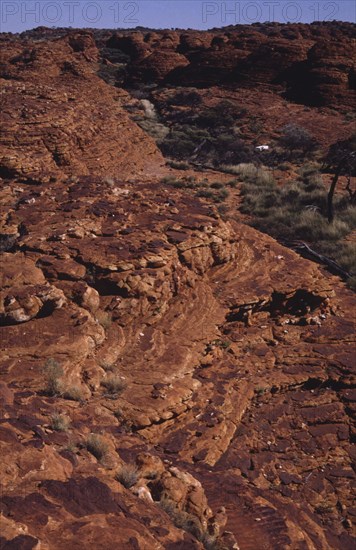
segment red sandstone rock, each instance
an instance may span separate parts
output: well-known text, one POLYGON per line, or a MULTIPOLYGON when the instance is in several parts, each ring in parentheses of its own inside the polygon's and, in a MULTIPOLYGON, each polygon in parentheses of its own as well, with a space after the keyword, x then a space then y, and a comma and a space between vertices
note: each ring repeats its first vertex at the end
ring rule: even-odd
MULTIPOLYGON (((353 460, 351 414, 354 409, 354 297, 339 280, 243 223, 222 221, 214 207, 182 190, 160 183, 159 170, 163 160, 154 143, 130 119, 120 105, 128 100, 126 92, 112 89, 95 75, 97 52, 91 33, 76 32, 45 42, 6 38, 3 70, 5 93, 1 211, 2 274, 0 402, 3 410, 0 428, 2 491, 0 501, 2 546, 59 550, 71 548, 198 549, 216 540, 230 549, 352 549, 353 460), (115 474, 127 463, 137 472, 133 486, 126 488, 115 474), (167 514, 158 502, 163 497, 170 502, 167 514), (302 323, 308 317, 319 319, 317 324, 302 323), (48 392, 49 376, 53 386, 57 391, 48 392)), ((262 73, 265 82, 302 60, 311 42, 328 41, 327 26, 283 26, 276 24, 247 31, 127 33, 115 33, 110 44, 132 54, 132 64, 157 59, 156 74, 167 77, 168 60, 188 59, 193 70, 206 58, 208 70, 200 72, 201 83, 207 82, 221 55, 234 51, 223 67, 225 75, 256 53, 270 52, 272 42, 277 48, 266 68, 262 61, 251 67, 246 85, 262 73)), ((228 91, 266 119, 270 127, 284 123, 286 102, 266 91, 228 91), (268 101, 273 101, 273 111, 262 115, 268 101)), ((340 105, 348 105, 342 59, 349 50, 329 48, 328 72, 337 72, 337 83, 328 97, 331 103, 340 92, 340 105)), ((321 134, 336 121, 308 111, 309 124, 326 123, 318 129, 321 134)), ((313 63, 323 55, 315 45, 313 63)), ((164 103, 168 91, 156 92, 164 103)), ((303 107, 291 106, 289 111, 301 113, 303 107)), ((214 97, 228 92, 213 88, 214 97)), ((38 35, 45 39, 47 31, 39 29, 38 35)))
POLYGON ((132 61, 128 66, 128 79, 143 82, 165 79, 178 85, 206 87, 216 84, 222 84, 247 87, 257 87, 261 89, 274 89, 279 93, 285 91, 289 99, 310 105, 334 105, 352 108, 354 101, 352 93, 354 76, 352 65, 353 32, 352 25, 344 23, 306 25, 298 24, 285 26, 273 23, 251 27, 245 26, 230 27, 224 33, 219 30, 208 32, 191 31, 187 32, 171 31, 116 33, 106 43, 111 47, 121 50, 130 56, 132 61))
POLYGON ((2 102, 2 148, 0 161, 2 173, 34 182, 48 181, 50 177, 61 178, 66 175, 93 173, 109 176, 118 171, 122 178, 132 173, 132 167, 135 162, 135 172, 143 169, 148 158, 152 170, 155 164, 158 170, 163 161, 161 156, 152 140, 130 121, 120 105, 123 95, 107 86, 95 75, 97 51, 91 36, 85 35, 73 35, 48 44, 38 43, 29 51, 24 44, 8 43, 4 49, 3 60, 7 76, 4 82, 2 102), (18 76, 26 65, 26 80, 18 76), (143 147, 148 152, 144 157, 140 154, 143 147))
POLYGON ((184 55, 171 51, 167 51, 164 43, 162 51, 155 50, 143 59, 134 64, 132 71, 133 78, 143 81, 155 81, 159 82, 173 71, 182 67, 189 65, 189 61, 184 55))

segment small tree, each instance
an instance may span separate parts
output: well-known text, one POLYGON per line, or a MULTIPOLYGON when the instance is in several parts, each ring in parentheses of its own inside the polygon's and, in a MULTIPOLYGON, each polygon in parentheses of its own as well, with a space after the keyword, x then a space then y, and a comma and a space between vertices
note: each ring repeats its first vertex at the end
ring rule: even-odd
MULTIPOLYGON (((330 187, 328 194, 327 200, 328 208, 328 219, 329 223, 332 223, 334 216, 333 199, 339 177, 343 173, 348 169, 351 173, 352 169, 352 166, 355 166, 356 156, 356 151, 354 152, 345 154, 340 160, 336 167, 335 166, 334 175, 330 187)), ((348 190, 350 197, 350 202, 353 203, 355 202, 356 191, 351 190, 350 186, 351 176, 348 183, 348 186, 345 188, 348 190)))
POLYGON ((317 144, 316 140, 307 130, 300 126, 293 124, 288 124, 282 128, 281 135, 279 139, 279 143, 284 147, 292 152, 299 150, 304 153, 309 152, 315 149, 317 144))
POLYGON ((341 171, 340 175, 344 175, 352 177, 356 177, 356 157, 351 155, 356 151, 356 131, 348 138, 344 140, 340 140, 332 144, 329 149, 327 154, 324 158, 324 169, 331 172, 335 172, 341 160, 345 157, 347 161, 342 163, 341 171))

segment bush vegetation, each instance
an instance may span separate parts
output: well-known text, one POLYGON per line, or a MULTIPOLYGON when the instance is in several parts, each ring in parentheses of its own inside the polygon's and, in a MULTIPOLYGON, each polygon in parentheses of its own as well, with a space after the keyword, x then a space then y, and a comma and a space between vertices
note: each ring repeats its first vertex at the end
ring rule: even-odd
POLYGON ((98 460, 102 460, 107 454, 109 450, 109 446, 100 435, 96 434, 90 434, 86 440, 84 445, 89 452, 98 460))
POLYGON ((178 508, 175 502, 167 498, 163 497, 159 503, 162 508, 169 516, 173 522, 175 526, 186 531, 190 533, 199 540, 201 539, 203 534, 201 525, 197 517, 182 510, 178 508))
POLYGON ((57 413, 54 413, 51 417, 51 428, 55 431, 62 431, 64 432, 68 430, 70 425, 70 420, 66 415, 57 413))
POLYGON ((254 155, 252 150, 245 142, 235 135, 230 129, 220 130, 185 124, 176 124, 171 129, 166 138, 158 144, 165 156, 174 157, 181 160, 186 160, 193 159, 198 162, 215 166, 225 163, 233 163, 250 162, 254 155))
POLYGON ((201 98, 199 94, 196 90, 192 89, 185 90, 179 91, 167 102, 171 105, 188 106, 195 106, 201 103, 201 98))
POLYGON ((101 386, 102 386, 106 389, 109 394, 116 395, 120 393, 125 389, 127 385, 126 381, 119 376, 117 375, 111 375, 101 381, 101 386))
POLYGON ((239 176, 239 179, 243 181, 262 186, 266 186, 274 184, 274 179, 272 175, 269 171, 262 167, 257 166, 252 163, 241 163, 237 165, 224 165, 220 168, 225 172, 239 176))
MULTIPOLYGON (((195 189, 196 191, 195 196, 202 198, 209 199, 213 202, 220 203, 224 202, 229 196, 229 192, 224 183, 220 182, 215 182, 209 183, 205 177, 203 180, 197 181, 195 177, 191 176, 185 177, 179 179, 174 176, 167 176, 161 179, 161 183, 180 189, 195 189)), ((231 187, 235 187, 235 181, 228 184, 231 187)))
POLYGON ((202 525, 196 516, 178 508, 175 502, 166 497, 162 497, 159 503, 161 507, 168 515, 176 527, 177 527, 191 534, 202 543, 203 547, 207 550, 225 550, 225 548, 217 537, 209 533, 202 525))
POLYGON ((46 382, 45 393, 50 396, 56 396, 61 394, 63 390, 63 385, 61 379, 64 373, 62 368, 57 361, 52 358, 48 359, 44 367, 43 371, 46 382))
POLYGON ((115 363, 108 361, 104 360, 99 363, 99 364, 102 369, 106 372, 111 372, 115 371, 116 366, 115 363))
POLYGON ((189 163, 182 161, 177 161, 172 160, 167 162, 167 164, 171 167, 175 169, 182 170, 187 170, 190 168, 189 163))
POLYGON ((172 157, 181 160, 192 157, 196 149, 201 145, 209 141, 210 135, 206 130, 198 128, 198 127, 186 124, 177 124, 173 127, 172 127, 166 137, 158 143, 162 151, 165 156, 172 157))
POLYGON ((356 154, 352 155, 356 150, 356 131, 348 138, 344 140, 340 140, 336 142, 331 145, 327 154, 324 158, 324 164, 329 171, 330 169, 334 171, 337 167, 342 158, 348 157, 347 158, 341 169, 341 174, 356 177, 356 154))
POLYGON ((135 465, 127 464, 122 466, 116 474, 115 479, 121 483, 125 488, 130 488, 135 485, 139 478, 139 474, 137 469, 135 465))
POLYGON ((70 400, 75 401, 79 401, 79 402, 83 400, 83 392, 80 386, 72 385, 74 386, 69 386, 64 389, 62 393, 64 398, 70 400))
POLYGON ((118 420, 123 420, 123 412, 121 408, 117 408, 117 409, 113 411, 114 417, 118 420))
POLYGON ((159 143, 163 142, 170 132, 169 128, 157 120, 149 118, 145 118, 141 116, 136 116, 132 118, 137 122, 137 124, 155 140, 159 143))
POLYGON ((161 179, 161 183, 177 188, 190 188, 190 189, 194 188, 198 185, 195 177, 193 176, 185 176, 179 177, 179 178, 173 175, 169 175, 167 176, 166 176, 161 179))
POLYGON ((317 145, 316 139, 304 128, 295 124, 288 124, 282 128, 280 137, 279 138, 279 142, 281 146, 288 150, 291 154, 297 151, 301 152, 305 155, 315 150, 317 145))
POLYGON ((66 386, 61 378, 63 377, 64 371, 57 361, 51 358, 46 363, 43 372, 46 382, 44 391, 48 396, 55 397, 62 397, 66 399, 77 401, 82 401, 83 397, 83 392, 80 386, 66 386))
POLYGON ((204 188, 206 189, 201 189, 197 191, 196 196, 199 197, 209 199, 216 203, 220 203, 225 201, 229 195, 229 191, 225 188, 223 184, 221 184, 223 188, 217 188, 212 186, 215 184, 211 184, 210 189, 204 188))
POLYGON ((356 226, 356 207, 351 205, 347 195, 338 195, 335 199, 335 209, 336 215, 333 223, 328 223, 327 216, 327 192, 317 166, 307 165, 302 168, 298 179, 287 183, 280 187, 276 185, 271 174, 264 169, 250 166, 235 167, 235 173, 239 174, 243 182, 241 192, 243 200, 241 211, 252 216, 251 224, 258 229, 267 233, 278 239, 306 241, 316 252, 330 258, 339 264, 341 268, 351 275, 348 284, 353 285, 353 277, 356 273, 356 264, 355 249, 352 243, 348 243, 343 240, 356 226))
POLYGON ((186 160, 193 159, 198 162, 217 166, 224 162, 234 163, 248 161, 252 158, 252 149, 238 137, 237 121, 245 116, 246 111, 234 102, 227 100, 220 101, 212 107, 202 106, 197 110, 197 105, 202 103, 200 95, 192 89, 176 93, 169 101, 169 109, 162 108, 162 116, 166 125, 170 128, 169 133, 157 142, 164 155, 179 160, 186 160))
POLYGON ((101 49, 101 59, 99 62, 99 66, 98 75, 108 84, 115 86, 122 85, 127 75, 126 67, 130 60, 130 57, 122 51, 115 48, 105 47, 101 49))

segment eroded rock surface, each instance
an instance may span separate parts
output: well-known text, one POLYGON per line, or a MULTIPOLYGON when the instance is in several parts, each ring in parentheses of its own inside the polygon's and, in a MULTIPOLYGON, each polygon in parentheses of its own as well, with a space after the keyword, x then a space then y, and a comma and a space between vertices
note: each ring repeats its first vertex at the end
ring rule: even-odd
MULTIPOLYGON (((128 117, 119 104, 125 92, 105 84, 93 73, 98 49, 88 33, 72 33, 49 42, 5 41, 5 123, 1 209, 2 262, 0 316, 1 365, 0 398, 2 409, 0 428, 2 487, 0 503, 1 548, 80 549, 201 549, 205 548, 318 550, 353 549, 353 472, 354 355, 354 295, 337 279, 267 236, 237 221, 222 220, 215 207, 159 180, 166 169, 154 143, 128 117)), ((147 49, 177 50, 179 54, 155 57, 178 62, 194 48, 200 56, 210 48, 220 52, 233 38, 224 33, 166 33, 152 33, 145 42, 139 32, 114 39, 148 71, 151 53, 147 49)), ((258 32, 253 30, 236 48, 249 54, 248 45, 258 32)), ((294 49, 293 63, 305 54, 294 49)), ((312 31, 304 39, 312 41, 312 31)))
POLYGON ((352 52, 354 48, 354 29, 350 23, 333 22, 329 23, 316 23, 312 25, 295 24, 283 25, 276 23, 249 26, 243 25, 233 26, 208 32, 182 31, 137 32, 129 34, 124 31, 115 33, 107 40, 107 45, 128 55, 130 60, 127 70, 128 82, 171 84, 204 88, 217 85, 275 91, 286 94, 288 98, 307 105, 320 105, 352 107, 354 103, 355 71, 352 52))
POLYGON ((153 141, 129 120, 128 116, 121 106, 126 95, 124 91, 106 86, 96 74, 99 53, 91 34, 73 34, 51 42, 9 41, 2 44, 2 126, 0 167, 2 175, 40 183, 68 175, 98 174, 108 177, 118 173, 123 177, 142 172, 159 171, 163 160, 153 141), (144 148, 145 155, 140 154, 144 148))

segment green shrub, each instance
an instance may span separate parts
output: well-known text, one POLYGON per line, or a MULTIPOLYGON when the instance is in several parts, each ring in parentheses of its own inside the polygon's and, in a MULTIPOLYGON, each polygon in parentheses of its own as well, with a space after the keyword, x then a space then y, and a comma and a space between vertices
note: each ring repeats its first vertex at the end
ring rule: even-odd
POLYGON ((119 376, 115 375, 111 375, 101 381, 101 386, 102 386, 111 394, 117 394, 122 392, 127 386, 127 385, 126 381, 119 376))
POLYGON ((157 143, 164 155, 173 158, 180 160, 193 158, 197 161, 216 166, 223 164, 249 161, 253 156, 252 150, 244 141, 240 139, 228 128, 224 132, 212 122, 212 115, 210 112, 208 117, 202 118, 189 116, 186 121, 182 120, 178 123, 174 122, 169 133, 163 140, 157 143))
POLYGON ((226 205, 220 204, 217 209, 221 217, 225 220, 225 217, 228 211, 228 206, 226 205))
POLYGON ((231 180, 229 181, 228 181, 226 185, 229 187, 234 188, 236 188, 238 184, 238 181, 236 180, 231 180))
POLYGON ((320 174, 311 174, 308 176, 304 176, 302 180, 303 186, 303 190, 308 193, 319 191, 320 192, 325 196, 325 189, 322 178, 320 174))
POLYGON ((214 182, 210 184, 210 187, 214 189, 220 189, 224 188, 224 184, 221 182, 214 182))
POLYGON ((305 153, 314 150, 316 147, 316 141, 314 137, 304 128, 295 124, 288 124, 282 128, 280 137, 279 142, 282 146, 291 151, 301 150, 305 153))
POLYGON ((213 199, 215 195, 213 191, 211 190, 204 189, 200 189, 196 194, 195 196, 198 197, 202 198, 213 199))
POLYGON ((229 193, 227 189, 225 188, 220 190, 219 191, 214 197, 214 202, 220 203, 218 202, 224 202, 229 195, 229 193))
POLYGON ((162 497, 159 503, 160 507, 166 512, 176 527, 185 531, 191 534, 202 543, 205 550, 226 550, 226 548, 219 539, 219 538, 209 533, 202 525, 198 518, 194 515, 178 508, 177 503, 166 497, 162 497))
POLYGON ((352 230, 356 229, 356 206, 354 205, 348 205, 338 213, 338 217, 343 221, 349 225, 349 226, 352 230))
MULTIPOLYGON (((278 238, 293 240, 298 239, 305 241, 317 252, 333 260, 346 272, 352 276, 356 274, 355 246, 342 240, 356 227, 356 207, 350 204, 349 197, 345 194, 335 197, 334 206, 336 215, 332 224, 327 221, 327 191, 317 170, 318 165, 314 164, 305 165, 300 171, 300 178, 296 181, 287 182, 283 187, 278 187, 268 177, 262 176, 260 170, 253 165, 246 165, 235 167, 235 171, 244 181, 241 186, 241 196, 243 200, 239 210, 253 216, 251 224, 258 229, 278 238)), ((351 277, 350 286, 354 284, 351 277)))
POLYGON ((100 64, 98 72, 98 76, 103 79, 106 83, 110 85, 115 86, 119 84, 123 84, 124 81, 127 74, 126 67, 126 63, 119 63, 112 65, 100 64))
POLYGON ((347 284, 349 287, 351 289, 356 292, 356 275, 354 276, 352 276, 347 279, 347 284))
POLYGON ((308 162, 304 164, 303 164, 301 168, 297 172, 304 178, 318 173, 321 167, 320 163, 314 162, 308 162))
POLYGON ((70 419, 65 415, 64 414, 54 413, 51 417, 51 428, 55 431, 67 431, 69 428, 70 423, 70 419))
POLYGON ((179 180, 173 175, 169 175, 164 177, 160 180, 162 184, 172 185, 178 182, 180 182, 183 180, 179 180))
POLYGON ((342 158, 344 159, 343 165, 341 167, 341 175, 356 176, 356 157, 353 153, 356 149, 356 132, 355 132, 345 140, 340 140, 331 145, 327 154, 324 158, 324 164, 328 171, 332 171, 334 174, 337 169, 342 158))
POLYGON ((256 178, 256 182, 258 186, 274 187, 275 185, 275 181, 272 173, 268 171, 263 168, 258 168, 256 178))
POLYGON ((343 221, 336 219, 331 224, 322 216, 318 212, 307 210, 300 213, 299 219, 295 226, 295 232, 301 239, 305 239, 309 241, 330 240, 338 240, 347 235, 350 231, 349 226, 343 221))
POLYGON ((63 385, 60 379, 63 376, 64 372, 62 368, 57 361, 51 358, 47 361, 43 370, 46 382, 45 391, 47 395, 52 396, 56 396, 61 394, 63 390, 63 385))
POLYGON ((123 418, 123 412, 121 408, 117 408, 113 413, 116 419, 118 420, 122 420, 123 418))
POLYGON ((84 444, 86 448, 93 456, 99 460, 103 459, 107 454, 109 450, 109 446, 101 436, 97 434, 90 434, 86 440, 84 444))
POLYGON ((286 185, 280 190, 280 196, 283 202, 284 202, 295 204, 297 200, 298 201, 300 196, 303 191, 301 190, 300 186, 297 182, 293 182, 286 185))
POLYGON ((80 386, 73 385, 73 386, 66 387, 63 392, 63 397, 66 399, 74 401, 79 401, 79 402, 83 400, 83 394, 82 390, 80 386))
POLYGON ((99 363, 101 368, 106 372, 113 372, 115 369, 115 364, 108 361, 102 361, 99 363))
POLYGON ((164 497, 160 501, 160 505, 163 510, 168 514, 175 526, 188 532, 200 540, 203 535, 202 527, 197 517, 184 511, 179 509, 174 501, 164 497))
POLYGON ((227 340, 215 339, 217 340, 212 341, 212 344, 215 346, 217 346, 223 349, 227 349, 231 346, 231 342, 227 340))
POLYGON ((207 532, 204 532, 201 537, 200 540, 202 543, 205 550, 227 550, 227 548, 216 536, 212 535, 207 532))
POLYGON ((255 176, 257 171, 257 167, 254 164, 250 163, 239 163, 241 164, 233 165, 222 165, 220 168, 224 171, 233 174, 239 175, 242 179, 247 179, 256 177, 255 176))
POLYGON ((252 163, 241 163, 237 165, 224 165, 223 167, 226 172, 238 175, 242 181, 258 186, 265 187, 269 186, 273 187, 275 183, 272 173, 262 167, 258 167, 252 163))
POLYGON ((180 159, 189 158, 194 152, 197 147, 205 140, 209 139, 209 133, 205 130, 200 129, 196 126, 184 125, 175 125, 170 131, 169 133, 159 145, 164 155, 180 159))
MULTIPOLYGON (((342 245, 337 241, 323 241, 319 246, 320 253, 326 256, 334 259, 340 266, 343 270, 350 274, 356 274, 356 244, 352 242, 341 243, 342 245)), ((348 280, 352 283, 352 277, 348 280)))
POLYGON ((355 243, 348 242, 350 243, 345 243, 343 247, 337 251, 337 259, 340 264, 347 272, 356 274, 356 247, 355 243))
POLYGON ((181 161, 168 161, 167 164, 171 167, 175 169, 182 170, 189 170, 190 166, 187 162, 181 161))
POLYGON ((187 106, 194 106, 201 103, 201 98, 198 92, 194 90, 183 90, 185 91, 180 91, 176 93, 173 97, 169 99, 168 103, 172 105, 187 106))
POLYGON ((64 450, 74 453, 77 450, 78 446, 78 442, 70 438, 67 444, 64 448, 64 450))
POLYGON ((139 478, 139 474, 137 469, 135 465, 127 464, 122 466, 116 474, 115 479, 121 483, 125 488, 130 488, 137 483, 139 478))
POLYGON ((159 121, 150 118, 134 117, 136 123, 149 135, 158 142, 163 142, 168 135, 169 135, 170 129, 159 121))
POLYGON ((209 199, 216 203, 224 202, 229 195, 228 191, 223 184, 214 184, 215 186, 214 188, 211 184, 210 189, 202 188, 198 190, 195 196, 197 197, 209 199))

